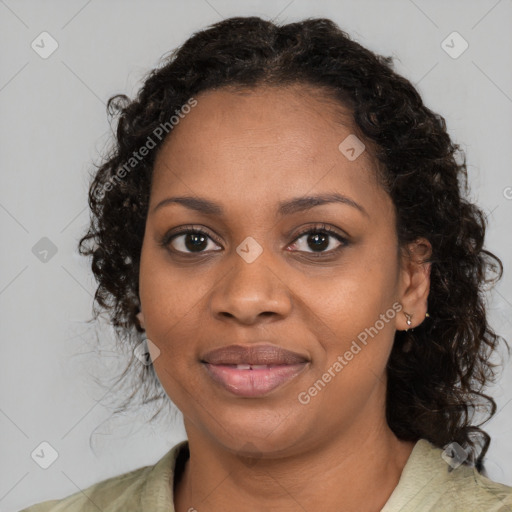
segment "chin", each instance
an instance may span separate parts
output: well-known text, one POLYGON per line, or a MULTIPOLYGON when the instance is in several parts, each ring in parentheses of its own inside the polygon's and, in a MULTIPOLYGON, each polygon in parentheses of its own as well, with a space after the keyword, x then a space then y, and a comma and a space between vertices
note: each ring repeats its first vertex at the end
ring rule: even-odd
POLYGON ((292 415, 269 413, 263 414, 255 410, 247 414, 240 412, 217 416, 219 423, 210 424, 210 435, 228 450, 247 456, 256 456, 277 457, 300 444, 304 433, 297 428, 298 422, 292 415))

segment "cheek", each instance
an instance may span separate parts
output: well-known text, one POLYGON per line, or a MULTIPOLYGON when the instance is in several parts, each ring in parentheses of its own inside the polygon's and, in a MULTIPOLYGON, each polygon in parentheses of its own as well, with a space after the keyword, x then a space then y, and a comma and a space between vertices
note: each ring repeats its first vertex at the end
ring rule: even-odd
POLYGON ((328 304, 322 302, 322 307, 317 309, 318 314, 312 316, 309 326, 314 333, 321 347, 316 353, 316 362, 315 366, 318 377, 330 368, 332 372, 345 375, 339 381, 347 379, 344 389, 349 390, 353 386, 358 387, 362 381, 368 380, 374 381, 376 376, 383 376, 394 338, 396 311, 397 303, 393 303, 391 298, 384 297, 378 293, 373 293, 347 284, 343 292, 339 292, 334 296, 338 301, 331 300, 328 304), (338 365, 333 368, 337 361, 343 368, 338 365))
POLYGON ((309 297, 308 302, 313 305, 319 318, 335 332, 340 334, 343 339, 353 337, 366 328, 374 325, 381 315, 391 308, 397 297, 398 276, 396 258, 394 258, 393 248, 389 247, 381 251, 377 251, 368 247, 368 250, 355 250, 339 269, 334 269, 332 275, 319 281, 315 281, 313 286, 311 280, 298 280, 301 288, 308 290, 305 297, 309 297))
POLYGON ((189 272, 171 270, 169 264, 161 261, 162 257, 157 254, 143 251, 140 270, 139 291, 145 319, 146 335, 159 349, 158 357, 153 358, 155 371, 166 393, 179 408, 186 407, 187 400, 191 399, 187 391, 195 388, 194 380, 197 374, 197 368, 191 371, 197 363, 197 341, 204 332, 204 317, 200 313, 209 288, 201 277, 195 277, 189 272))
POLYGON ((397 290, 398 276, 394 248, 388 245, 380 251, 371 250, 358 253, 344 270, 326 282, 322 292, 311 290, 310 299, 315 306, 316 318, 315 332, 323 350, 319 355, 319 371, 331 368, 335 362, 342 358, 343 374, 349 383, 345 389, 350 389, 352 385, 359 386, 365 380, 372 381, 383 376, 394 338, 397 312, 401 307, 397 300, 397 290))
POLYGON ((345 285, 342 291, 331 292, 331 300, 318 309, 318 317, 323 316, 315 328, 315 334, 321 333, 317 338, 321 349, 316 351, 316 357, 311 378, 302 391, 308 394, 317 410, 332 410, 333 419, 356 417, 367 400, 381 394, 385 388, 386 367, 393 344, 398 303, 373 281, 372 287, 364 287, 353 274, 350 280, 343 281, 345 285), (382 390, 376 394, 375 389, 382 390))
POLYGON ((149 338, 149 329, 160 342, 167 342, 167 338, 171 336, 175 330, 186 330, 197 324, 193 323, 211 286, 203 272, 197 267, 193 269, 189 266, 185 268, 173 268, 166 258, 165 251, 143 247, 141 258, 139 285, 139 291, 149 338))

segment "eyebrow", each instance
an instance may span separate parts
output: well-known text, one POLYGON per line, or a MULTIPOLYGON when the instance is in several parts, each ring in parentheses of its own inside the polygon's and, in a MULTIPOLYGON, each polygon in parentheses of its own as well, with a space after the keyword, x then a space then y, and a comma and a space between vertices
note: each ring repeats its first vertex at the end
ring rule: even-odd
MULTIPOLYGON (((335 193, 301 197, 285 201, 279 203, 277 212, 279 216, 291 215, 291 214, 308 210, 317 206, 334 203, 341 203, 352 207, 358 210, 363 214, 369 218, 369 215, 363 206, 346 196, 335 193)), ((162 207, 172 204, 180 204, 189 209, 208 215, 222 216, 224 211, 221 205, 207 199, 190 196, 180 196, 178 197, 170 197, 165 199, 160 202, 153 208, 152 213, 154 213, 162 207)))

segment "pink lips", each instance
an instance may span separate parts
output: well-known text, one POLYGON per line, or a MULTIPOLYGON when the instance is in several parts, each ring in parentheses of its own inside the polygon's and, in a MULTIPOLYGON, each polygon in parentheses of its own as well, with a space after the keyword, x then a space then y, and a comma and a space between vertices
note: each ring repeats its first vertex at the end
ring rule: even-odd
POLYGON ((279 347, 268 345, 253 345, 249 346, 233 345, 208 352, 202 359, 209 376, 216 382, 235 395, 247 397, 256 397, 266 394, 289 381, 303 371, 309 361, 306 357, 279 347))
POLYGON ((250 397, 254 397, 263 395, 277 388, 297 375, 303 370, 307 363, 292 365, 272 366, 264 368, 252 369, 240 369, 235 366, 219 365, 213 365, 207 363, 206 368, 213 379, 235 395, 250 397))

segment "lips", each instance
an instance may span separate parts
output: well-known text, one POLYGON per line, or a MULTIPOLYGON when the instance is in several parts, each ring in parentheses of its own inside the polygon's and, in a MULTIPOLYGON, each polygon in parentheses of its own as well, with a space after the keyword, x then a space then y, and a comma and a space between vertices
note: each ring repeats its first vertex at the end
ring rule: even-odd
POLYGON ((256 397, 264 395, 293 379, 305 369, 309 361, 306 357, 294 352, 272 345, 253 345, 249 346, 233 345, 216 349, 205 354, 201 360, 213 381, 219 384, 226 390, 235 395, 245 397, 256 397))
POLYGON ((202 359, 204 362, 217 365, 269 365, 273 366, 278 365, 290 365, 303 363, 309 361, 306 357, 278 346, 266 344, 267 345, 254 345, 248 346, 236 345, 232 345, 213 350, 204 355, 202 359))

